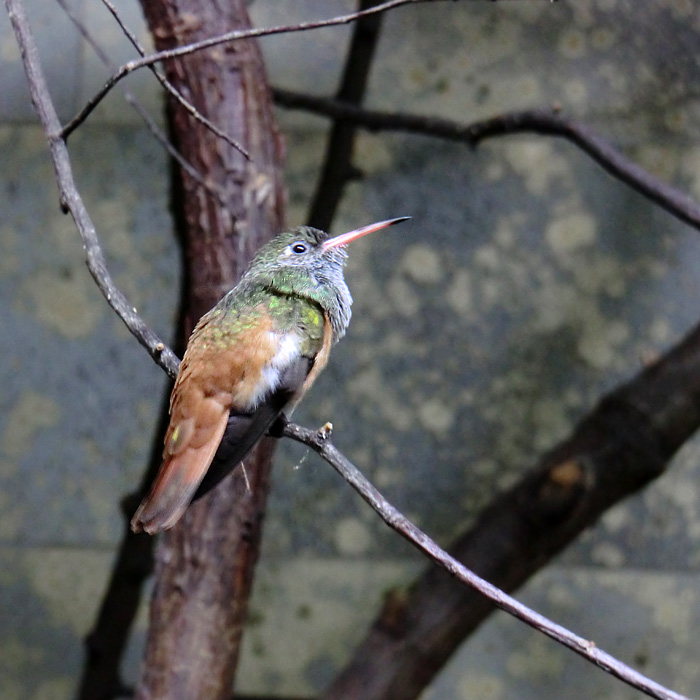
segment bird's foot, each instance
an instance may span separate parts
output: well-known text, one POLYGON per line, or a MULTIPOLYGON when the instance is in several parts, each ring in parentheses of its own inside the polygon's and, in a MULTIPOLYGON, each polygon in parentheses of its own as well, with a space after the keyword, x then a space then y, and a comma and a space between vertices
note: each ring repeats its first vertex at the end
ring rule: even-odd
POLYGON ((272 424, 268 430, 267 433, 270 437, 279 438, 283 437, 284 429, 289 422, 289 420, 285 414, 282 411, 272 424))

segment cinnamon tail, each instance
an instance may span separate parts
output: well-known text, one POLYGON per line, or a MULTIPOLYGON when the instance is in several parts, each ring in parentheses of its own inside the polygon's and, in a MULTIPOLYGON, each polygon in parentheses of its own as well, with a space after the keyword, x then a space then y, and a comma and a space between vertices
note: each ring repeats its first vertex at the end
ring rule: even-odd
POLYGON ((208 431, 207 440, 204 444, 198 444, 194 438, 189 440, 189 444, 178 449, 175 454, 168 454, 168 444, 173 432, 172 425, 166 440, 166 450, 163 463, 149 495, 141 504, 132 518, 131 527, 134 532, 145 531, 151 534, 172 527, 182 515, 192 499, 213 459, 227 425, 228 411, 224 411, 212 430, 208 431))

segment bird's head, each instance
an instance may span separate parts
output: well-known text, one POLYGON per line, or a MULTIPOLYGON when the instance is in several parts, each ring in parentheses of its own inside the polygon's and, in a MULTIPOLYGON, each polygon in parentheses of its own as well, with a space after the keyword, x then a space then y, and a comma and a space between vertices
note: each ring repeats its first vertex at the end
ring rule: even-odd
POLYGON ((346 246, 356 239, 403 221, 411 217, 401 217, 375 223, 334 237, 321 230, 307 226, 300 226, 280 234, 261 248, 241 281, 244 286, 262 286, 278 294, 300 296, 316 301, 329 316, 337 339, 342 336, 349 321, 352 298, 344 280, 343 270, 347 257, 346 246))

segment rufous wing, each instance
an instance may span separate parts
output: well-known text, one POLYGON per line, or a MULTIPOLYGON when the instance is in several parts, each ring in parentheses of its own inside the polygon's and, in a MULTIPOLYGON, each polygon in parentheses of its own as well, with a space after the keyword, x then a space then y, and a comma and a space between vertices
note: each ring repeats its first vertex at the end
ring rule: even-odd
POLYGON ((194 496, 194 501, 210 491, 242 461, 273 424, 280 414, 292 401, 304 385, 314 364, 313 359, 301 355, 285 369, 281 376, 277 388, 266 397, 254 411, 248 412, 232 409, 228 417, 226 428, 222 439, 212 463, 194 496))
POLYGON ((132 530, 152 533, 172 527, 181 516, 197 490, 209 467, 225 431, 231 406, 236 400, 244 402, 255 389, 259 373, 250 369, 263 367, 274 354, 275 346, 270 334, 271 321, 258 313, 245 320, 248 325, 245 336, 240 333, 227 335, 226 328, 221 326, 221 309, 216 307, 199 321, 192 334, 171 396, 170 423, 165 438, 162 465, 150 492, 136 512, 131 522, 132 530))
POLYGON ((288 363, 275 379, 274 388, 261 396, 256 396, 266 372, 273 368, 278 349, 269 323, 259 323, 246 333, 245 341, 228 347, 216 343, 196 342, 200 337, 205 340, 208 318, 204 317, 194 332, 181 366, 171 400, 171 422, 166 434, 162 465, 149 495, 140 506, 131 522, 132 530, 153 533, 173 526, 193 499, 201 496, 213 488, 239 464, 267 431, 283 409, 297 402, 326 364, 332 340, 330 322, 325 319, 322 347, 313 357, 302 355, 288 359, 288 363))
POLYGON ((195 500, 206 494, 236 468, 269 429, 284 410, 289 415, 326 365, 332 344, 332 332, 330 322, 326 316, 324 320, 323 338, 321 348, 314 357, 301 355, 289 364, 281 374, 275 390, 269 393, 254 411, 246 412, 232 408, 221 443, 211 465, 194 496, 195 500))

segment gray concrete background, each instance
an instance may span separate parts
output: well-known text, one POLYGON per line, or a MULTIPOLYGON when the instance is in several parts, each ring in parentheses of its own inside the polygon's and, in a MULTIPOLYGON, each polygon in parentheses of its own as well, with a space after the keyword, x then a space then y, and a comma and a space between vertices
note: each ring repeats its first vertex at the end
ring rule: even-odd
MULTIPOLYGON (((571 146, 541 137, 510 137, 472 151, 425 138, 364 134, 355 158, 367 177, 349 188, 334 228, 337 232, 379 218, 409 214, 415 221, 353 247, 347 278, 356 298, 351 331, 295 418, 311 426, 333 420, 335 441, 399 507, 442 543, 464 528, 495 492, 510 485, 610 389, 680 337, 698 318, 700 238, 606 174, 571 146)), ((93 620, 121 530, 118 499, 138 483, 150 446, 166 379, 107 308, 86 270, 72 220, 60 214, 45 142, 29 104, 19 57, 5 14, 0 12, 0 133, 2 213, 0 220, 0 373, 0 699, 70 699, 82 659, 82 639, 93 620)), ((700 199, 700 69, 696 60, 700 11, 691 0, 601 0, 443 3, 405 8, 388 15, 369 89, 368 104, 468 121, 507 110, 558 104, 605 135, 651 171, 700 199)), ((424 564, 393 535, 321 461, 287 443, 280 450, 241 676, 241 691, 297 694, 316 692, 347 658, 389 586, 408 581, 424 564)), ((695 439, 680 452, 668 474, 642 493, 617 507, 520 593, 521 599, 680 692, 700 696, 696 633, 700 619, 700 443, 695 439)), ((170 338, 180 273, 167 205, 167 159, 116 91, 70 142, 78 181, 119 284, 157 333, 170 338)), ((638 694, 503 615, 497 615, 464 647, 426 695, 430 698, 637 698, 638 694)), ((62 119, 70 116, 109 76, 53 2, 26 0, 62 119)), ((345 27, 262 42, 273 83, 330 94, 350 31, 345 27)), ((288 147, 289 223, 302 223, 323 149, 325 121, 279 112, 288 147)), ((257 2, 251 8, 259 26, 348 12, 355 3, 344 1, 257 2)), ((117 64, 133 56, 100 2, 84 0, 73 4, 117 64)), ((130 78, 129 86, 159 119, 163 96, 144 71, 130 78)), ((143 614, 124 671, 128 680, 135 680, 144 627, 143 614)), ((122 0, 120 10, 146 40, 137 2, 122 0)))

